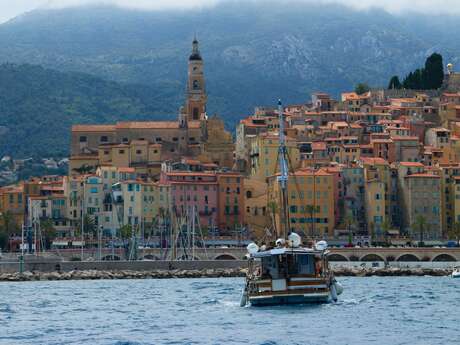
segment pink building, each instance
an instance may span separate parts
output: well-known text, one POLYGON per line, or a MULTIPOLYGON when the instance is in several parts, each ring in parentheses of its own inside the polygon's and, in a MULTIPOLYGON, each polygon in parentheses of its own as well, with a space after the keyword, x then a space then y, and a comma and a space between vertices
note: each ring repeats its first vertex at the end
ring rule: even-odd
POLYGON ((186 215, 187 211, 195 209, 199 215, 200 223, 203 228, 214 227, 218 225, 218 185, 217 174, 210 172, 187 172, 175 171, 173 172, 162 172, 160 182, 171 185, 171 197, 173 209, 178 217, 186 215))

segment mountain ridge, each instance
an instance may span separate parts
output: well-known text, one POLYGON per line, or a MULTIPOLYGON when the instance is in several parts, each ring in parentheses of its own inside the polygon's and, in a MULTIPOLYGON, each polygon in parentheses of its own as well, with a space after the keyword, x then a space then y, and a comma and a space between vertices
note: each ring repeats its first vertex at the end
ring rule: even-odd
MULTIPOLYGON (((124 86, 135 83, 135 97, 141 97, 143 109, 150 114, 141 112, 139 117, 160 115, 164 112, 173 117, 184 98, 187 63, 194 32, 198 35, 203 58, 208 95, 208 114, 221 114, 231 129, 240 118, 251 113, 254 106, 273 104, 280 97, 286 103, 298 103, 306 101, 313 91, 326 91, 337 97, 341 91, 350 90, 359 82, 365 82, 373 86, 386 86, 392 75, 403 76, 423 64, 427 56, 436 51, 442 54, 445 62, 459 62, 460 50, 458 16, 395 16, 379 10, 357 11, 338 5, 310 5, 302 4, 262 6, 251 3, 233 2, 199 10, 177 11, 145 11, 121 9, 111 6, 95 6, 66 9, 33 11, 0 25, 0 62, 25 63, 39 65, 66 73, 81 72, 124 86)), ((116 112, 119 121, 133 119, 133 113, 116 112)), ((94 107, 93 111, 104 113, 107 109, 94 107)), ((90 118, 97 120, 105 119, 91 114, 90 118)), ((60 105, 53 101, 49 104, 59 109, 60 105)), ((74 121, 85 120, 81 114, 74 121)))

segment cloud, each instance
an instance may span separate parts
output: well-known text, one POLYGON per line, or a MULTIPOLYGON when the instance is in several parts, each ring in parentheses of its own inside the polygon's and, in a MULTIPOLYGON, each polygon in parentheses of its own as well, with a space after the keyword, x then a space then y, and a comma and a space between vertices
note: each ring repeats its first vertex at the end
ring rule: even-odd
MULTIPOLYGON (((97 4, 108 4, 131 8, 149 10, 172 9, 186 9, 211 6, 224 2, 233 2, 238 0, 0 0, 0 22, 6 20, 24 12, 32 10, 38 7, 59 8, 74 6, 97 4)), ((460 14, 460 0, 239 0, 243 2, 251 1, 261 4, 299 2, 322 4, 339 4, 347 6, 357 10, 365 10, 373 8, 380 8, 394 14, 399 14, 407 12, 413 12, 429 14, 460 14)))
MULTIPOLYGON (((336 3, 351 7, 358 10, 366 10, 372 8, 381 8, 391 13, 398 14, 406 12, 417 12, 431 14, 460 14, 460 0, 243 0, 250 1, 262 4, 265 3, 301 2, 323 4, 332 4, 336 3)), ((184 9, 198 7, 212 6, 224 2, 239 1, 237 0, 49 0, 47 5, 55 7, 77 6, 77 5, 98 3, 113 4, 123 7, 154 10, 163 9, 184 9)))

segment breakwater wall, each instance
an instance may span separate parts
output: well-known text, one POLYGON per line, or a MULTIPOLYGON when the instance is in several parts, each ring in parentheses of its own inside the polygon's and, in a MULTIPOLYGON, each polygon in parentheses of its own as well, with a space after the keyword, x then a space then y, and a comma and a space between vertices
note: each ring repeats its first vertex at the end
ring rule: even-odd
MULTIPOLYGON (((243 260, 196 260, 194 261, 41 261, 25 261, 23 270, 31 272, 59 272, 82 271, 151 271, 160 270, 164 271, 179 270, 195 270, 218 269, 238 269, 247 267, 247 261, 243 260)), ((0 262, 0 273, 12 273, 19 272, 19 262, 0 262)))
MULTIPOLYGON (((22 273, 16 272, 0 273, 0 282, 30 281, 71 280, 126 279, 154 279, 177 278, 209 278, 232 277, 244 277, 248 269, 236 266, 228 268, 217 267, 211 268, 169 268, 142 270, 117 269, 113 270, 98 270, 94 269, 61 271, 26 271, 22 273)), ((381 276, 389 277, 394 276, 447 276, 452 273, 452 269, 448 268, 407 268, 387 267, 383 268, 349 267, 335 267, 334 272, 337 277, 358 277, 381 276)))

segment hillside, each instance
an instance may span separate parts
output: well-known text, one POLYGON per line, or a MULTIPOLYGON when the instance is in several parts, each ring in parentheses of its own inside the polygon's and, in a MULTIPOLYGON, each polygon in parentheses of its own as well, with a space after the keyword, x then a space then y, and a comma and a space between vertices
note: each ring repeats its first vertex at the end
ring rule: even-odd
POLYGON ((179 104, 176 95, 160 92, 151 86, 129 85, 122 85, 115 82, 109 82, 93 76, 81 73, 59 72, 38 66, 24 65, 2 64, 0 68, 0 156, 7 154, 17 157, 34 156, 65 155, 68 151, 71 125, 77 123, 107 123, 116 121, 120 119, 156 119, 152 114, 159 114, 156 118, 163 118, 176 111, 174 105, 179 104))
POLYGON ((106 6, 33 11, 0 26, 0 62, 29 63, 67 72, 63 74, 35 69, 40 81, 31 83, 33 90, 27 90, 29 75, 11 67, 2 67, 2 72, 10 75, 10 82, 0 75, 0 83, 7 93, 0 96, 8 105, 1 103, 0 124, 9 127, 7 138, 2 137, 2 151, 28 153, 32 150, 25 144, 32 144, 34 152, 52 150, 67 150, 67 127, 76 122, 105 122, 123 119, 152 117, 156 114, 175 114, 183 96, 188 56, 194 32, 198 34, 204 59, 209 103, 208 112, 221 114, 231 129, 240 117, 250 113, 255 105, 273 104, 280 96, 286 102, 304 102, 313 91, 325 91, 337 96, 341 91, 353 88, 356 83, 363 82, 373 86, 386 86, 391 75, 403 76, 423 64, 427 56, 436 51, 442 54, 445 62, 460 63, 459 16, 424 16, 418 14, 395 16, 380 10, 356 11, 336 5, 292 4, 288 6, 273 3, 265 6, 258 2, 230 2, 201 10, 173 11, 138 11, 106 6), (43 127, 56 132, 64 128, 64 137, 53 136, 52 141, 66 144, 59 148, 43 143, 43 127), (67 75, 69 71, 92 74, 98 78, 77 74, 67 75), (9 86, 18 84, 20 93, 9 90, 9 86), (8 142, 20 136, 25 142, 8 142), (19 73, 19 81, 13 78, 14 73, 19 73), (37 121, 26 125, 32 117, 37 121))

